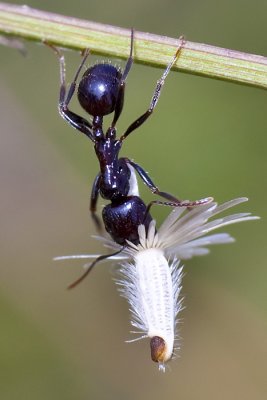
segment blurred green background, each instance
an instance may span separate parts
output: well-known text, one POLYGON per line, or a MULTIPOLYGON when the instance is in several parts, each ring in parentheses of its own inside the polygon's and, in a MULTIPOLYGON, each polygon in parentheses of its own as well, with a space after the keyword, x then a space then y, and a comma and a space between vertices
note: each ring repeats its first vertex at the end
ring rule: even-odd
MULTIPOLYGON (((1 136, 0 157, 1 211, 0 235, 1 261, 0 296, 1 318, 0 341, 0 388, 2 400, 83 399, 159 399, 166 398, 218 400, 223 399, 266 399, 267 387, 266 371, 267 367, 266 222, 267 121, 266 94, 263 90, 177 73, 170 73, 154 116, 125 142, 122 153, 140 163, 162 189, 185 198, 195 199, 211 194, 219 202, 245 195, 251 200, 234 211, 250 211, 263 219, 226 228, 237 240, 235 244, 213 247, 211 255, 186 262, 183 292, 186 307, 182 314, 183 321, 181 326, 182 346, 180 357, 172 362, 164 376, 150 360, 148 341, 125 344, 130 337, 129 314, 126 302, 118 296, 113 280, 113 269, 106 264, 100 265, 84 283, 71 292, 64 290, 81 272, 81 262, 52 263, 52 256, 104 251, 91 237, 95 231, 88 214, 89 191, 98 167, 92 144, 66 124, 58 115, 57 106, 59 83, 58 63, 52 52, 42 46, 27 43, 28 52, 26 57, 11 49, 1 47, 1 136)), ((157 1, 41 1, 27 1, 29 6, 124 27, 176 37, 183 34, 190 40, 266 56, 267 5, 266 1, 157 1)), ((147 108, 156 81, 162 72, 157 69, 135 65, 128 79, 124 113, 118 127, 121 132, 147 108)), ((70 81, 80 60, 79 53, 66 52, 68 81, 70 81)), ((141 184, 142 197, 148 202, 154 196, 141 184)), ((167 210, 155 209, 154 215, 160 222, 167 210)), ((80 110, 75 99, 71 109, 80 110)))

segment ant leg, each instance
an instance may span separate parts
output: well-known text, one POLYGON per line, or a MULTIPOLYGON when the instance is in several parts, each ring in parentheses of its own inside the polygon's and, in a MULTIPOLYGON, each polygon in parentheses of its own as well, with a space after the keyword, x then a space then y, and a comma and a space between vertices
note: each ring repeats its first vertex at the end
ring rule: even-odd
POLYGON ((140 127, 149 117, 153 112, 159 99, 161 92, 162 88, 169 73, 171 69, 176 62, 180 54, 181 50, 184 46, 185 44, 185 40, 183 36, 179 37, 180 42, 175 54, 165 70, 163 74, 159 80, 157 82, 151 101, 150 105, 147 111, 133 122, 127 129, 123 135, 121 136, 120 141, 122 141, 133 131, 140 127))
POLYGON ((66 95, 66 75, 65 58, 63 54, 58 48, 53 45, 49 43, 46 43, 54 52, 57 56, 59 60, 60 68, 60 87, 59 106, 61 105, 67 107, 71 99, 72 98, 76 87, 78 77, 80 73, 80 72, 84 65, 89 54, 89 49, 85 49, 83 53, 83 58, 76 72, 73 80, 66 95))
POLYGON ((91 216, 93 220, 98 232, 100 233, 103 231, 101 221, 99 217, 97 216, 96 211, 96 207, 98 199, 99 194, 100 182, 100 174, 98 174, 95 179, 93 184, 91 193, 90 202, 90 208, 91 216))
POLYGON ((151 201, 148 205, 145 212, 144 221, 149 213, 152 206, 155 205, 160 205, 167 206, 175 208, 178 207, 182 207, 186 208, 190 211, 193 207, 200 206, 208 204, 213 201, 213 198, 212 197, 208 197, 199 200, 193 201, 181 201, 178 203, 169 202, 165 202, 157 200, 151 201))
POLYGON ((171 202, 164 202, 155 200, 150 203, 146 211, 145 216, 146 217, 152 205, 155 204, 164 205, 174 207, 187 207, 189 211, 193 207, 201 205, 206 204, 214 200, 211 196, 203 199, 198 200, 189 202, 180 200, 169 193, 160 191, 156 185, 153 182, 146 172, 137 164, 130 160, 124 157, 125 162, 129 164, 136 170, 143 181, 148 187, 152 192, 152 193, 160 196, 170 201, 171 202))
POLYGON ((131 40, 130 53, 128 58, 122 75, 119 92, 117 101, 115 107, 114 113, 114 117, 111 126, 112 130, 115 126, 121 114, 123 108, 124 100, 125 81, 129 73, 133 63, 133 51, 134 35, 134 31, 132 27, 131 32, 131 40))
POLYGON ((131 29, 131 40, 130 53, 126 63, 122 77, 122 82, 126 82, 125 81, 132 66, 133 62, 133 51, 134 35, 134 31, 132 27, 131 29))
MULTIPOLYGON (((64 105, 67 107, 75 91, 77 83, 78 78, 81 71, 90 53, 90 49, 86 48, 82 53, 83 58, 76 72, 73 80, 70 86, 66 97, 64 101, 64 105)), ((63 77, 64 79, 61 79, 61 84, 63 83, 65 87, 65 66, 64 67, 64 73, 63 77)))
POLYGON ((93 141, 93 136, 92 127, 91 123, 82 117, 71 111, 68 108, 69 103, 73 95, 75 90, 78 77, 79 74, 89 54, 89 50, 87 49, 85 50, 83 59, 76 73, 68 91, 66 95, 66 76, 65 59, 63 53, 56 47, 48 42, 45 42, 46 45, 52 49, 57 56, 59 60, 60 70, 60 89, 58 107, 60 115, 72 126, 83 133, 87 136, 93 141))
POLYGON ((130 164, 137 172, 145 184, 150 189, 152 193, 160 196, 168 200, 177 204, 181 203, 182 201, 170 194, 165 192, 160 191, 156 185, 153 182, 146 172, 137 164, 130 160, 126 158, 125 159, 126 163, 130 164))
POLYGON ((102 255, 96 258, 91 264, 87 265, 86 264, 87 268, 86 271, 82 274, 80 278, 79 278, 74 282, 67 287, 67 289, 71 289, 75 287, 82 281, 86 278, 86 277, 91 271, 96 264, 101 261, 107 259, 120 253, 124 250, 125 246, 124 246, 118 251, 117 251, 114 253, 106 255, 102 255))

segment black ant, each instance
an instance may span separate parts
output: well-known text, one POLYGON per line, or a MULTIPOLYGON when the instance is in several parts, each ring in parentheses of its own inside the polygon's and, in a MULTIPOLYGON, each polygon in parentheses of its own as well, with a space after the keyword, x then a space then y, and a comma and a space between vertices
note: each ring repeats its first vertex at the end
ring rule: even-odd
POLYGON ((65 61, 64 56, 59 49, 48 43, 57 55, 60 63, 60 91, 58 108, 61 116, 76 129, 85 134, 94 144, 95 151, 100 165, 100 171, 93 183, 90 201, 90 211, 99 231, 102 225, 96 214, 96 207, 99 194, 110 203, 103 208, 102 215, 105 228, 115 242, 123 246, 115 253, 98 257, 80 278, 68 287, 75 287, 89 272, 98 261, 119 253, 126 247, 126 240, 139 244, 138 226, 143 223, 147 229, 152 219, 149 211, 153 204, 165 205, 173 207, 191 207, 208 203, 211 198, 190 202, 183 202, 168 193, 160 191, 147 174, 139 165, 127 158, 118 158, 123 141, 135 130, 141 126, 152 114, 157 103, 166 78, 176 61, 185 42, 183 36, 174 55, 161 77, 157 82, 150 105, 146 112, 139 117, 130 125, 119 139, 116 138, 116 124, 122 112, 124 100, 125 82, 133 62, 134 31, 131 30, 131 40, 130 53, 123 72, 115 66, 107 62, 94 64, 85 71, 79 83, 77 93, 79 102, 83 109, 92 117, 89 121, 69 110, 69 104, 75 91, 79 75, 90 52, 87 48, 83 53, 83 59, 67 92, 66 90, 65 69, 65 61), (135 170, 152 192, 169 201, 163 201, 155 200, 146 205, 139 196, 136 183, 135 170), (103 131, 103 117, 114 112, 113 119, 105 134, 103 131))

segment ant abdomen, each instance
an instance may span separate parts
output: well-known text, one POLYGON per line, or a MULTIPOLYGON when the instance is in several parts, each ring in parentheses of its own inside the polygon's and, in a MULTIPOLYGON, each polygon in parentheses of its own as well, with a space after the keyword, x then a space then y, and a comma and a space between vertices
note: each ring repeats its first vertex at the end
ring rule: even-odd
POLYGON ((113 112, 120 92, 120 87, 122 75, 120 70, 115 66, 108 63, 99 63, 101 64, 96 64, 86 70, 79 84, 77 93, 79 102, 83 109, 92 116, 103 116, 113 112))

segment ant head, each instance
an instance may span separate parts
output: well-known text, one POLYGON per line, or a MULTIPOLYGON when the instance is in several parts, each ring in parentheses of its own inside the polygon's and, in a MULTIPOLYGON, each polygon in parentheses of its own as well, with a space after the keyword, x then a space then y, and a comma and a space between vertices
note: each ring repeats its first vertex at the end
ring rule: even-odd
POLYGON ((116 68, 115 66, 108 63, 103 63, 99 64, 96 64, 86 70, 80 82, 77 93, 79 102, 83 109, 92 116, 103 116, 111 113, 114 111, 121 87, 120 85, 122 76, 120 69, 116 68))

